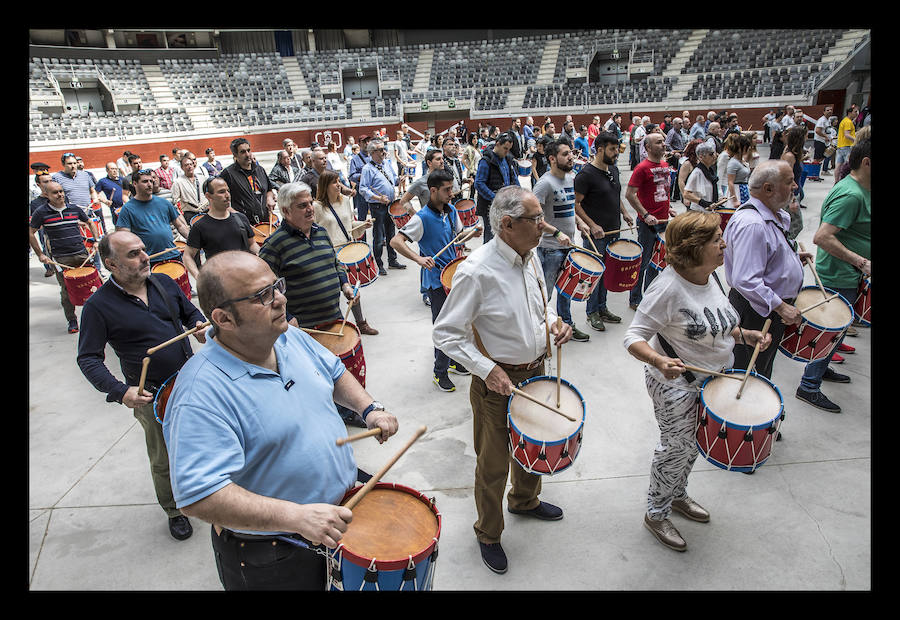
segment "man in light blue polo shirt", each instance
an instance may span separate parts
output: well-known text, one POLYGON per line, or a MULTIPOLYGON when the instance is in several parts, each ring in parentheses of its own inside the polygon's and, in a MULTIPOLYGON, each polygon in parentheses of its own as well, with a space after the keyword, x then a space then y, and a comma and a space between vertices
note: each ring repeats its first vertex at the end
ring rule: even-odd
MULTIPOLYGON (((116 222, 117 230, 129 230, 141 238, 145 245, 148 255, 153 255, 175 247, 174 239, 170 225, 173 225, 186 240, 190 230, 184 218, 168 200, 153 195, 153 175, 151 170, 139 170, 132 175, 132 183, 135 193, 134 197, 124 205, 116 222)), ((177 248, 150 259, 152 263, 180 259, 181 255, 177 248)))
POLYGON ((170 473, 176 504, 183 513, 213 523, 212 542, 221 581, 226 589, 324 589, 326 564, 321 554, 309 548, 319 545, 336 548, 352 517, 350 509, 337 505, 358 478, 352 447, 335 443, 347 430, 333 402, 363 413, 369 428, 380 428, 379 442, 397 433, 398 421, 368 394, 335 356, 305 333, 286 324, 284 285, 258 256, 237 250, 215 254, 201 269, 197 284, 200 306, 213 325, 205 345, 180 369, 162 425, 170 457, 170 473), (268 566, 278 560, 278 572, 268 566))

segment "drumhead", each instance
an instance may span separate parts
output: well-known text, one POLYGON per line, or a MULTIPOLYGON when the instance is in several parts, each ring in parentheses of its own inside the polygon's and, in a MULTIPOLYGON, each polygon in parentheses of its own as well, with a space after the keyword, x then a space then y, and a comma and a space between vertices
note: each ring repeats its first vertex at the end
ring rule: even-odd
POLYGON ((456 202, 454 206, 457 211, 465 211, 475 207, 475 201, 468 199, 462 199, 456 202))
POLYGON ((579 267, 587 271, 597 274, 601 273, 605 270, 603 263, 590 253, 576 249, 573 249, 569 255, 570 260, 579 267))
MULTIPOLYGON (((783 400, 776 387, 753 372, 747 379, 740 399, 736 398, 737 392, 741 385, 741 381, 720 377, 712 376, 704 382, 701 395, 702 402, 713 415, 732 424, 743 426, 756 426, 765 425, 780 416, 783 406, 783 400)), ((733 373, 739 376, 744 374, 743 369, 733 373)))
MULTIPOLYGON (((578 432, 582 426, 585 412, 584 402, 578 391, 566 381, 562 379, 560 387, 560 410, 577 419, 573 422, 515 393, 510 398, 508 409, 510 419, 519 433, 538 442, 556 442, 565 440, 578 432)), ((556 377, 542 376, 527 381, 519 389, 543 402, 555 407, 557 386, 556 377)))
POLYGON ((348 321, 345 323, 342 336, 337 335, 340 331, 342 321, 337 321, 324 325, 317 326, 313 329, 334 333, 334 336, 315 333, 309 333, 310 336, 330 351, 339 357, 343 354, 352 350, 360 341, 360 337, 358 329, 355 324, 348 321))
POLYGON ((451 290, 452 279, 459 265, 466 257, 461 257, 453 260, 444 267, 441 273, 440 277, 442 285, 451 290))
MULTIPOLYGON (((841 296, 808 311, 803 314, 804 319, 815 325, 831 329, 840 329, 846 327, 852 322, 853 314, 852 307, 841 296)), ((799 293, 794 304, 799 309, 807 308, 823 299, 822 291, 817 287, 804 287, 799 293)), ((832 290, 825 288, 829 295, 835 294, 832 290)))
POLYGON ((402 205, 400 200, 394 200, 389 206, 389 213, 394 216, 401 216, 409 213, 402 205))
POLYGON ((369 253, 370 249, 367 243, 361 242, 351 242, 340 249, 337 254, 338 261, 345 264, 354 264, 365 258, 369 253))
POLYGON ((186 269, 183 264, 175 261, 165 261, 152 266, 151 271, 155 273, 162 273, 169 276, 175 281, 186 273, 186 269))
POLYGON ((440 525, 438 516, 422 498, 402 488, 387 488, 378 484, 353 509, 353 519, 340 541, 346 550, 358 556, 383 561, 406 561, 409 556, 415 556, 428 549, 439 536, 440 525))
POLYGON ((63 273, 64 277, 69 278, 79 278, 91 275, 93 272, 97 272, 95 267, 75 267, 77 268, 66 269, 63 273))
POLYGON ((607 252, 620 258, 627 259, 633 259, 640 256, 642 252, 642 247, 638 242, 626 239, 621 239, 614 242, 607 247, 607 252))

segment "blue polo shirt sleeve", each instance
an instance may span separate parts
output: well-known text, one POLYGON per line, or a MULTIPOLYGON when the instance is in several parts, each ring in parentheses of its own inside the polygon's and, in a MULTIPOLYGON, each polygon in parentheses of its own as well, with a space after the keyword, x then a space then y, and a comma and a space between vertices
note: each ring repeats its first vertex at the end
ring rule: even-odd
POLYGON ((372 182, 372 176, 375 171, 373 167, 366 167, 362 169, 359 184, 359 190, 367 202, 378 202, 378 199, 376 195, 372 190, 371 186, 372 182))

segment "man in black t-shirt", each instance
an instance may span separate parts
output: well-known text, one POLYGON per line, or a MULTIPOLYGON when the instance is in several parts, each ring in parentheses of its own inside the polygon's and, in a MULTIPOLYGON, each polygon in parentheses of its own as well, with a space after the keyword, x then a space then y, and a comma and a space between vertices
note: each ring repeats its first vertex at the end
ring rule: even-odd
POLYGON ((199 253, 202 249, 207 260, 219 252, 230 250, 243 250, 258 254, 259 248, 254 239, 254 230, 246 216, 241 213, 229 210, 231 198, 227 183, 220 177, 211 177, 204 182, 203 190, 209 203, 209 211, 203 216, 193 221, 187 240, 187 246, 184 253, 184 262, 190 274, 196 279, 199 273, 198 258, 199 253))
POLYGON ((275 189, 264 169, 254 161, 249 142, 244 138, 237 138, 231 142, 230 147, 235 159, 234 163, 223 170, 220 176, 227 182, 233 203, 233 209, 244 214, 252 225, 269 222, 270 212, 274 210, 276 203, 275 189))
MULTIPOLYGON (((590 227, 593 244, 586 240, 584 247, 592 252, 595 248, 605 259, 607 246, 619 238, 618 231, 608 236, 604 232, 621 229, 621 217, 632 227, 634 221, 627 211, 621 198, 621 187, 618 168, 616 164, 619 154, 619 139, 613 132, 601 131, 594 140, 595 155, 576 176, 574 182, 576 214, 590 227)), ((611 323, 620 323, 622 319, 607 310, 607 292, 601 278, 586 303, 587 319, 591 327, 599 331, 605 331, 604 320, 611 323)))

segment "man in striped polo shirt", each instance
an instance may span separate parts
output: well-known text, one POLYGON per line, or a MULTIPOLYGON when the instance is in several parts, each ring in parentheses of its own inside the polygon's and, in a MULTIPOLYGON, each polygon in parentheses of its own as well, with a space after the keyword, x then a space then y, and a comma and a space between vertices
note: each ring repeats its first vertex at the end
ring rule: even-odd
MULTIPOLYGON (((338 260, 326 229, 316 224, 311 188, 307 184, 298 182, 283 184, 277 193, 277 203, 283 215, 283 221, 277 230, 266 238, 258 254, 269 266, 276 276, 286 278, 287 316, 288 322, 296 326, 311 328, 326 322, 343 318, 340 302, 341 291, 349 299, 353 298, 353 290, 349 283, 345 269, 338 260)), ((365 428, 365 423, 358 414, 338 405, 338 409, 346 423, 365 428)))

